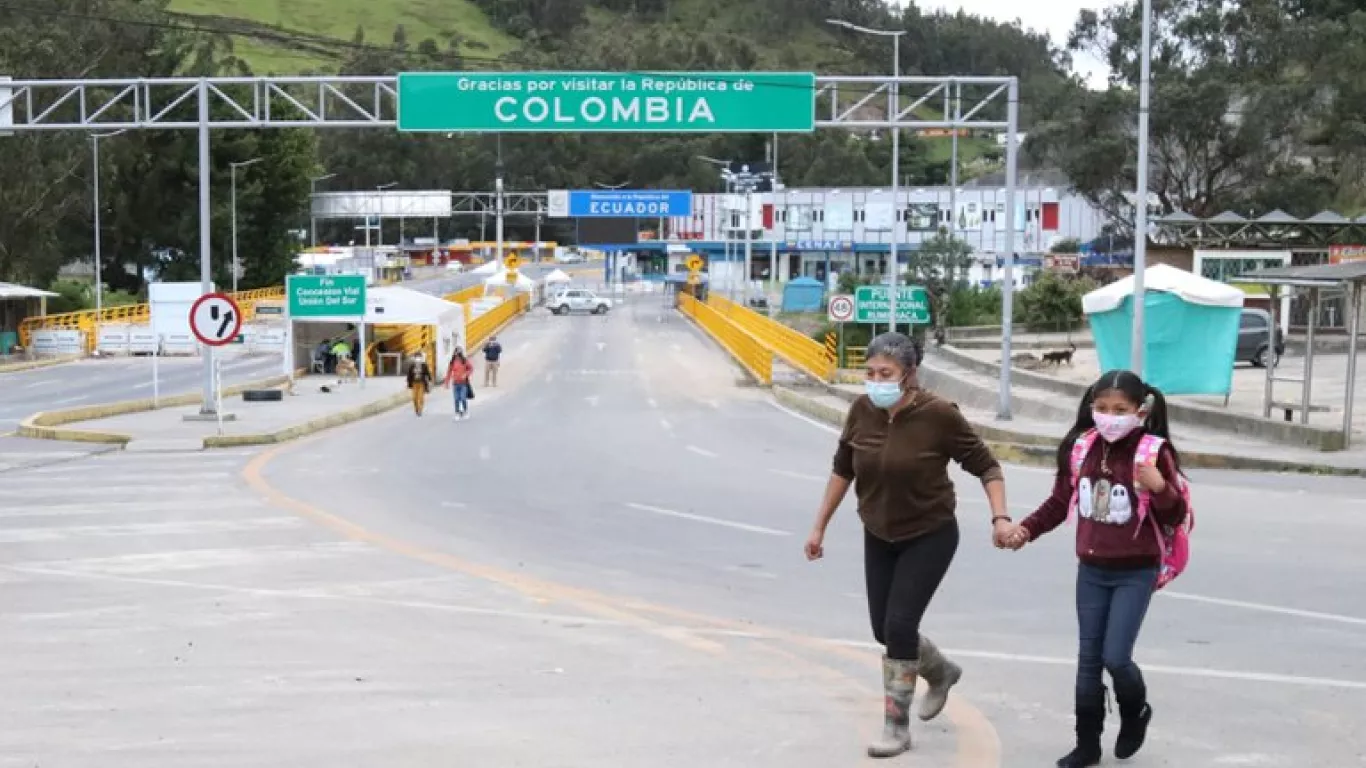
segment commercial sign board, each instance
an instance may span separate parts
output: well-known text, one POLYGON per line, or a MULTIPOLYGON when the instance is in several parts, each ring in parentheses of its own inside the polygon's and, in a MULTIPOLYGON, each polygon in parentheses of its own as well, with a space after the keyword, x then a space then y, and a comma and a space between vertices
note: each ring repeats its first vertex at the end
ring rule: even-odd
POLYGON ((1351 262, 1366 261, 1366 246, 1360 245, 1329 245, 1329 263, 1336 264, 1351 262))
POLYGON ((286 290, 289 316, 293 318, 362 317, 366 314, 366 279, 364 275, 289 275, 286 290))
POLYGON ((549 216, 553 218, 582 218, 683 217, 692 216, 692 191, 666 190, 576 190, 568 191, 556 190, 548 194, 549 216))
MULTIPOLYGON (((889 301, 890 297, 889 287, 885 286, 859 286, 856 290, 855 297, 854 323, 889 323, 890 313, 889 301)), ((898 286, 897 301, 897 324, 929 324, 931 320, 929 296, 926 290, 919 286, 898 286)))
POLYGON ((815 129, 815 75, 810 73, 750 72, 420 72, 399 74, 397 122, 399 131, 480 132, 599 132, 709 133, 718 132, 809 132, 815 129))

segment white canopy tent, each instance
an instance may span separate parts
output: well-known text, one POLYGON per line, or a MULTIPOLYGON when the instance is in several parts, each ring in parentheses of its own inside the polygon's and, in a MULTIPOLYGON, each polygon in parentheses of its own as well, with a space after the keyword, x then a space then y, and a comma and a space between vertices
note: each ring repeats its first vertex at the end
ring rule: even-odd
POLYGON ((496 260, 490 260, 471 271, 471 274, 484 275, 493 275, 505 270, 504 266, 496 260))
POLYGON ((572 278, 560 269, 556 269, 543 278, 545 283, 550 284, 563 284, 572 282, 572 278))
MULTIPOLYGON (((534 290, 535 285, 535 281, 528 277, 523 273, 518 273, 515 282, 515 287, 518 292, 529 292, 534 290)), ((513 285, 507 281, 508 272, 504 270, 486 279, 484 283, 486 287, 490 286, 495 287, 513 285)))
MULTIPOLYGON (((1188 303, 1219 307, 1242 308, 1246 294, 1240 289, 1231 285, 1207 279, 1186 271, 1166 265, 1159 264, 1148 268, 1145 272, 1145 290, 1173 293, 1188 303)), ((1083 312, 1088 315, 1111 311, 1119 307, 1125 299, 1134 294, 1134 276, 1129 276, 1091 292, 1083 297, 1083 312)))
MULTIPOLYGON (((450 356, 457 345, 463 344, 465 335, 465 312, 460 305, 429 294, 398 286, 368 288, 366 299, 366 313, 362 321, 364 326, 391 325, 432 326, 436 341, 437 364, 450 356)), ((320 342, 348 333, 347 326, 359 323, 356 317, 308 317, 304 318, 290 318, 290 352, 286 362, 287 370, 294 371, 293 357, 303 351, 303 359, 311 359, 313 350, 320 342)), ((363 345, 366 338, 375 338, 371 332, 358 332, 358 341, 363 345)))

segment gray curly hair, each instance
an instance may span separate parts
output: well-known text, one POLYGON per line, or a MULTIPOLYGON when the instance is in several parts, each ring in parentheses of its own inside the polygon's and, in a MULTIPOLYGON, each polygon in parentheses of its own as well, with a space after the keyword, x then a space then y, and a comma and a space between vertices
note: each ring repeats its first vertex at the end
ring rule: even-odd
POLYGON ((866 355, 867 359, 882 356, 896 361, 904 370, 909 371, 915 370, 923 356, 923 350, 913 339, 901 333, 895 332, 888 332, 879 335, 872 339, 867 348, 866 355))

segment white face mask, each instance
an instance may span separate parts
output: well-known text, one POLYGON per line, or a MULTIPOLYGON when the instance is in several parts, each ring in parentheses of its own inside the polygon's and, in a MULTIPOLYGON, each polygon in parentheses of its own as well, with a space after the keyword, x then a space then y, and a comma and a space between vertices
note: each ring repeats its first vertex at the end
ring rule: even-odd
POLYGON ((1138 414, 1111 415, 1093 411, 1093 418, 1099 435, 1108 442, 1113 443, 1123 439, 1142 426, 1144 418, 1138 414))

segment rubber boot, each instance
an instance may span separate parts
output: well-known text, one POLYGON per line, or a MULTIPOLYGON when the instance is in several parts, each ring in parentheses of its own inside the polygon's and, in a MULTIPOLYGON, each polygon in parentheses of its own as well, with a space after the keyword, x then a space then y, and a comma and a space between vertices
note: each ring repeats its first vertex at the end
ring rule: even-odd
POLYGON ((1077 701, 1076 708, 1076 745, 1073 751, 1056 762, 1057 768, 1088 768, 1099 765, 1102 757, 1101 738, 1103 732, 1105 716, 1104 695, 1077 701))
POLYGON ((883 733, 880 739, 871 744, 867 751, 869 756, 875 758, 890 758, 908 751, 911 746, 909 727, 910 706, 914 695, 918 666, 918 661, 895 660, 884 657, 883 664, 885 716, 883 733))
POLYGON ((961 680, 962 668, 946 658, 934 644, 922 634, 919 645, 919 674, 927 686, 927 691, 921 701, 917 716, 923 721, 928 721, 939 715, 946 705, 950 689, 961 680))
POLYGON ((1146 686, 1140 681, 1135 687, 1115 685, 1116 700, 1121 718, 1121 723, 1115 746, 1115 756, 1120 759, 1129 759, 1143 747, 1153 710, 1147 701, 1146 686))

